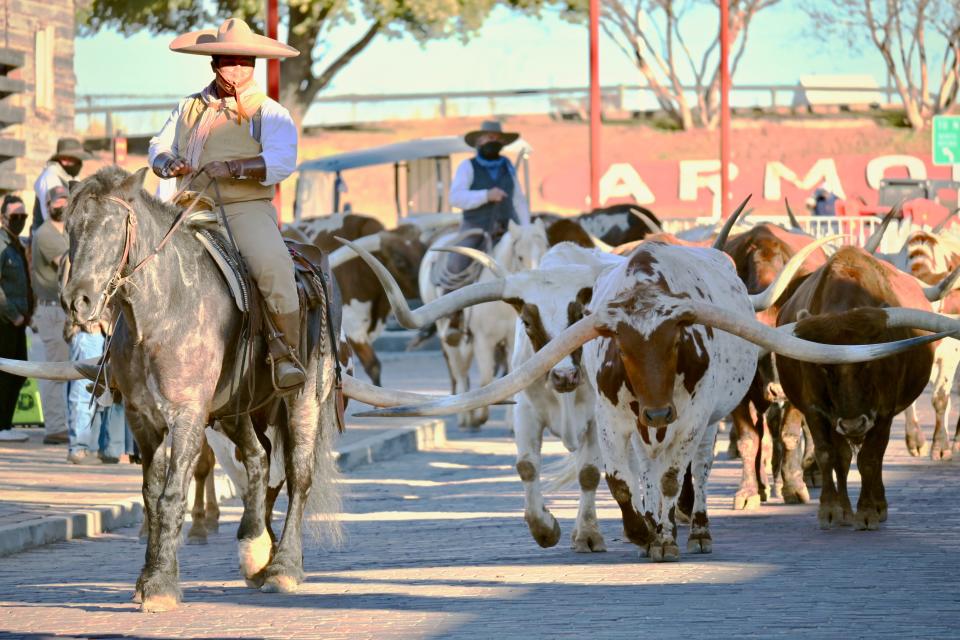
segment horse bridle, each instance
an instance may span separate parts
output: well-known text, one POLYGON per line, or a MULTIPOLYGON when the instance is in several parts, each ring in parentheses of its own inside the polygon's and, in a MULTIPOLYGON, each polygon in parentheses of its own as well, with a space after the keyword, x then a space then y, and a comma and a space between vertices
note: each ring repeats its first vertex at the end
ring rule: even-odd
MULTIPOLYGON (((211 177, 209 182, 197 194, 188 207, 181 211, 161 240, 151 253, 141 260, 124 276, 123 271, 128 265, 131 251, 136 242, 138 223, 135 211, 128 201, 118 196, 110 195, 104 198, 126 209, 125 226, 125 237, 122 253, 110 279, 107 283, 92 314, 85 322, 89 322, 100 317, 104 309, 119 289, 124 285, 138 272, 160 253, 175 232, 191 213, 203 194, 215 180, 211 177)), ((176 192, 172 198, 174 202, 193 185, 193 181, 204 171, 201 169, 193 174, 183 187, 176 192)))

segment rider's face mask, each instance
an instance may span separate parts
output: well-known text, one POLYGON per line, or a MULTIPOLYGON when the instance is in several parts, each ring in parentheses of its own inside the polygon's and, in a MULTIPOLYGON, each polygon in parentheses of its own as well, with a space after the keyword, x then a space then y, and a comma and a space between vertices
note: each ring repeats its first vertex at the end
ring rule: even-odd
POLYGON ((78 176, 82 167, 82 161, 71 159, 61 159, 60 163, 64 170, 69 176, 74 177, 78 176))
POLYGON ((483 144, 477 149, 481 158, 488 160, 494 160, 498 158, 503 147, 502 143, 498 141, 491 141, 483 144))
POLYGON ((63 218, 65 213, 65 207, 61 206, 62 207, 50 208, 49 211, 49 217, 54 221, 60 222, 63 218))
POLYGON ((26 215, 22 213, 18 214, 8 214, 7 219, 7 226, 14 235, 18 236, 24 229, 26 222, 26 215))
POLYGON ((213 59, 212 65, 216 76, 215 81, 222 95, 234 96, 252 82, 255 62, 255 58, 240 56, 218 56, 213 59))

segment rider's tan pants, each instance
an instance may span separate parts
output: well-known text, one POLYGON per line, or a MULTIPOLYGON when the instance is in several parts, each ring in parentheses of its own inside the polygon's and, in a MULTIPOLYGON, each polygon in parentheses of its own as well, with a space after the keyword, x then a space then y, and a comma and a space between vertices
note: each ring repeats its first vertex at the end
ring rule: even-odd
POLYGON ((224 206, 230 228, 249 271, 266 301, 268 308, 278 315, 298 311, 299 304, 294 275, 294 267, 277 225, 276 211, 269 199, 231 203, 224 206))

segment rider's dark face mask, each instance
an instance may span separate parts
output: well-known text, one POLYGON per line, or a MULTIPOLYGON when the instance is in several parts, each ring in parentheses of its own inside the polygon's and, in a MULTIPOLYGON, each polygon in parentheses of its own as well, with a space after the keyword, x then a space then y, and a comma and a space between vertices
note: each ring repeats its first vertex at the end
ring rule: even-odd
POLYGON ((498 158, 503 147, 502 143, 498 141, 491 141, 481 145, 478 149, 480 157, 487 160, 494 160, 498 158))
POLYGON ((49 211, 49 215, 52 220, 59 222, 63 220, 65 209, 64 207, 58 207, 56 208, 51 208, 49 211))

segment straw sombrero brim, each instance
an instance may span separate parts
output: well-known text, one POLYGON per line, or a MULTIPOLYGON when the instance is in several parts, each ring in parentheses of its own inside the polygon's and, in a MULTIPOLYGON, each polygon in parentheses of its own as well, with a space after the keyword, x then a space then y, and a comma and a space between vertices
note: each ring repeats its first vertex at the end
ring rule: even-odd
POLYGON ((295 48, 267 37, 252 33, 246 34, 243 40, 231 42, 218 41, 218 30, 208 29, 188 33, 177 37, 169 46, 170 50, 177 52, 198 55, 228 55, 249 56, 266 59, 273 59, 286 58, 298 56, 300 52, 295 48))
POLYGON ((502 132, 483 130, 475 130, 468 133, 464 136, 464 140, 467 145, 474 148, 476 140, 481 134, 494 134, 499 137, 504 146, 511 144, 519 139, 520 135, 518 133, 510 132, 502 132))

